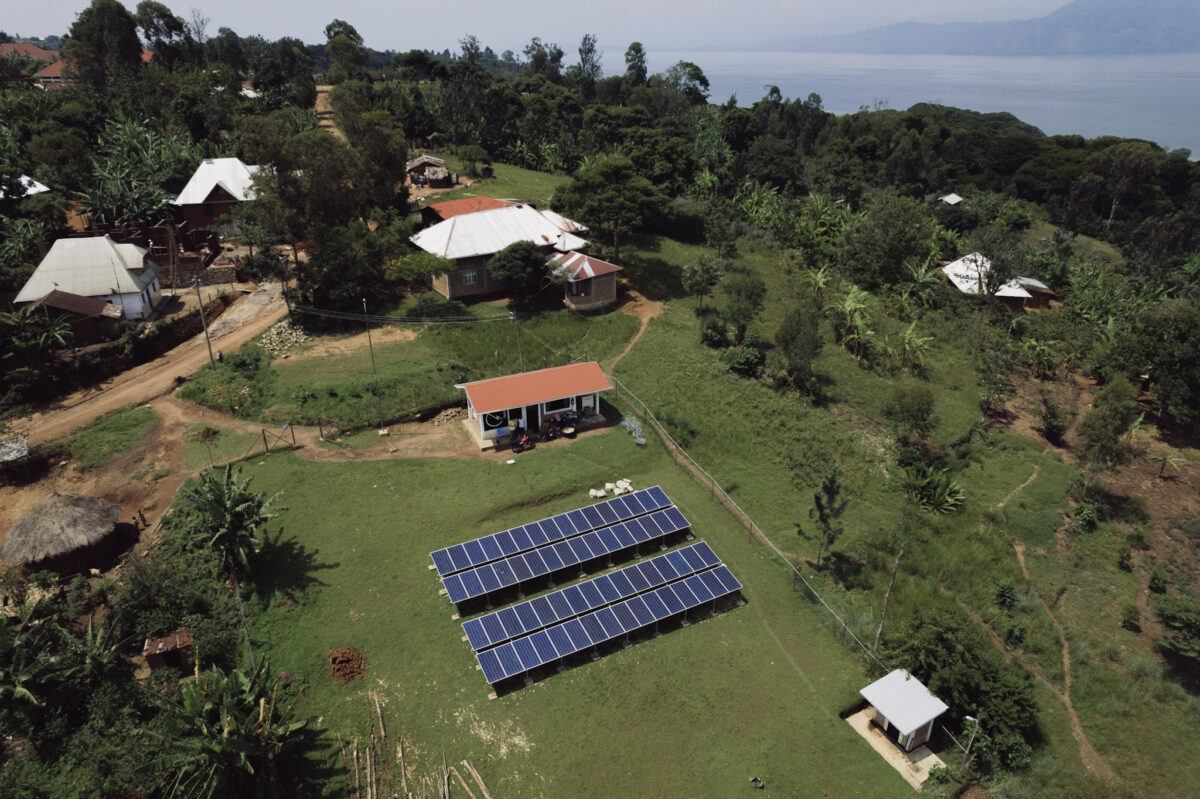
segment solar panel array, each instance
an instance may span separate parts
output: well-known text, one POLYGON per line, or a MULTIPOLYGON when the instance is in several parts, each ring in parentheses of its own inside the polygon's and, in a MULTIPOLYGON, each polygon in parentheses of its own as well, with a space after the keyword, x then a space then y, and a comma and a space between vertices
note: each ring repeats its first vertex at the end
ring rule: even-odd
POLYGON ((476 653, 477 659, 489 684, 493 684, 645 627, 741 589, 741 585, 725 565, 716 567, 627 599, 476 653))
POLYGON ((444 577, 443 582, 450 599, 456 604, 573 566, 657 539, 688 528, 690 524, 677 508, 671 507, 571 537, 518 554, 444 577))
POLYGON ((431 553, 438 575, 442 577, 469 569, 570 537, 589 532, 668 507, 672 504, 660 487, 654 486, 559 515, 452 546, 431 553))
POLYGON ((650 590, 719 565, 720 560, 705 542, 699 542, 579 584, 464 622, 463 627, 473 650, 480 651, 650 590))

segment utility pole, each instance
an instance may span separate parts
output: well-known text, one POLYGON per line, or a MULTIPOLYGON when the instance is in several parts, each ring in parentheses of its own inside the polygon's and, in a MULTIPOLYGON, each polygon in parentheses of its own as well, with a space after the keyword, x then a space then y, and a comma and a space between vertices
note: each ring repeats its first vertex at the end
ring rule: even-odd
POLYGON ((962 768, 964 778, 967 773, 970 761, 970 752, 974 739, 980 728, 980 724, 977 718, 970 716, 964 716, 964 721, 973 722, 974 726, 965 751, 962 768))
POLYGON ((379 389, 378 378, 373 351, 373 345, 371 335, 370 324, 367 318, 367 306, 365 296, 362 300, 364 315, 364 321, 367 331, 371 362, 374 377, 375 391, 377 402, 377 409, 379 424, 379 428, 383 429, 383 423, 380 392, 379 389))
POLYGON ((198 300, 200 313, 210 360, 210 364, 215 368, 216 364, 211 345, 211 341, 208 330, 203 305, 203 299, 200 290, 200 283, 198 275, 193 282, 193 287, 196 292, 198 300))
POLYGON ((521 372, 525 372, 525 364, 523 356, 523 351, 521 345, 519 322, 518 316, 515 311, 510 310, 510 317, 513 322, 516 329, 516 341, 520 358, 521 372))

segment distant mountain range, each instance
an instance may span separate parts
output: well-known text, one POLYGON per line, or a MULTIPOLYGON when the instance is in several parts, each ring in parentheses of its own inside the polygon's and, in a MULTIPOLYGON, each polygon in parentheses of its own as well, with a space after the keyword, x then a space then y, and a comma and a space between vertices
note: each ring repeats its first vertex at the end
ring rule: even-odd
POLYGON ((1200 0, 1075 0, 1050 14, 1037 19, 1002 22, 928 24, 907 22, 840 36, 803 38, 793 48, 803 51, 853 53, 1034 56, 1047 55, 1102 55, 1200 52, 1200 0))

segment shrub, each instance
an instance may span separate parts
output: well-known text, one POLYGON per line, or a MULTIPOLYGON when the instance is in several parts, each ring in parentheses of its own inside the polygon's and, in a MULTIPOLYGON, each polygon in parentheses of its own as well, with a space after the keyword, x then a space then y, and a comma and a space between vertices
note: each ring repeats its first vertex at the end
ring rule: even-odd
POLYGON ((1141 631, 1140 618, 1140 610, 1136 603, 1127 603, 1122 610, 1121 626, 1126 629, 1135 632, 1141 631))
POLYGON ((922 509, 941 514, 947 514, 959 510, 965 497, 962 487, 945 469, 934 469, 921 465, 905 469, 905 488, 911 501, 922 509))
POLYGON ((729 344, 729 338, 725 325, 717 318, 714 317, 707 320, 701 327, 701 342, 706 346, 713 348, 726 348, 729 344))
POLYGON ((1077 507, 1072 524, 1079 530, 1086 532, 1094 531, 1098 525, 1100 519, 1098 508, 1093 504, 1089 502, 1083 502, 1077 507))
POLYGON ((1160 566, 1155 566, 1152 570, 1149 578, 1148 585, 1149 590, 1154 593, 1161 594, 1166 592, 1168 585, 1168 576, 1164 569, 1160 566))
POLYGON ((1044 436, 1051 441, 1060 441, 1066 430, 1069 422, 1066 411, 1053 399, 1049 392, 1043 391, 1041 395, 1041 407, 1040 416, 1044 436))
POLYGON ((765 363, 765 354, 759 349, 747 346, 726 348, 719 355, 721 363, 735 373, 747 377, 756 378, 761 374, 765 363))
POLYGON ((993 596, 996 605, 1006 610, 1011 610, 1016 606, 1019 598, 1016 587, 1011 580, 1005 580, 996 585, 993 596))
POLYGON ((1007 626, 1004 632, 1004 640, 1007 646, 1012 647, 1016 647, 1023 643, 1027 634, 1026 628, 1019 623, 1013 622, 1007 626))
POLYGON ((934 415, 934 397, 932 391, 925 385, 897 386, 883 409, 884 416, 892 422, 897 436, 901 438, 914 437, 924 439, 931 433, 936 425, 936 419, 934 415))

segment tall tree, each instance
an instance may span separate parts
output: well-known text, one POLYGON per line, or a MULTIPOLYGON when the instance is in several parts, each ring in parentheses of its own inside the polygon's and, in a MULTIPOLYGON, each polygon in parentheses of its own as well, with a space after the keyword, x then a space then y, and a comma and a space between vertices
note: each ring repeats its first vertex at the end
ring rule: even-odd
POLYGON ((363 38, 351 24, 339 19, 334 19, 325 29, 326 40, 326 52, 332 63, 328 75, 330 83, 337 84, 347 80, 360 78, 363 72, 361 66, 366 59, 362 48, 363 38))
POLYGON ((793 386, 802 390, 808 385, 812 377, 812 365, 820 352, 822 345, 819 329, 819 316, 808 309, 795 306, 786 314, 779 327, 775 340, 784 357, 789 378, 793 386))
POLYGON ((635 41, 628 46, 625 55, 626 72, 625 77, 631 87, 646 86, 648 75, 645 50, 641 42, 635 41))
POLYGON ((573 217, 606 230, 611 234, 615 259, 620 259, 620 238, 661 210, 667 200, 650 181, 636 173, 631 161, 624 156, 614 155, 600 158, 576 171, 571 182, 556 191, 551 205, 573 217))
POLYGON ((536 292, 547 272, 547 257, 533 241, 518 241, 497 252, 487 263, 487 269, 492 276, 513 290, 524 296, 529 296, 536 292))
POLYGON ((1089 465, 1092 473, 1113 468, 1130 460, 1133 454, 1126 439, 1126 434, 1138 413, 1136 392, 1131 383, 1122 376, 1118 376, 1107 384, 1099 393, 1092 408, 1083 418, 1078 429, 1082 446, 1082 457, 1089 465))
POLYGON ((96 90, 102 90, 111 79, 136 70, 141 65, 141 47, 134 18, 118 0, 92 0, 92 4, 79 13, 62 45, 62 57, 69 65, 70 70, 84 83, 96 90))

